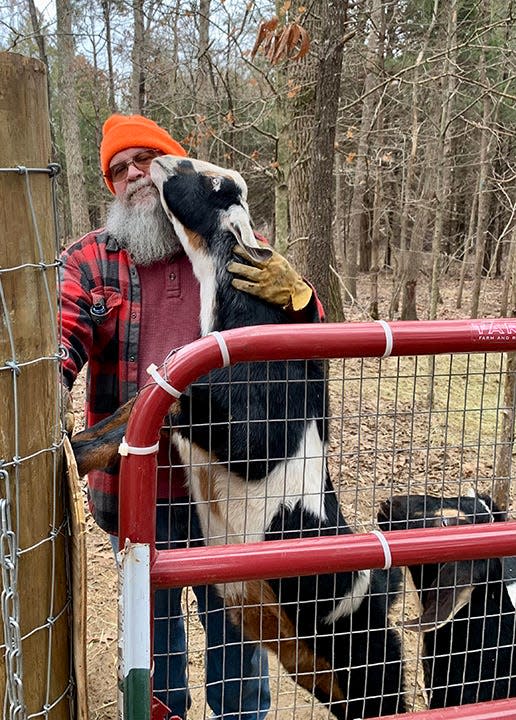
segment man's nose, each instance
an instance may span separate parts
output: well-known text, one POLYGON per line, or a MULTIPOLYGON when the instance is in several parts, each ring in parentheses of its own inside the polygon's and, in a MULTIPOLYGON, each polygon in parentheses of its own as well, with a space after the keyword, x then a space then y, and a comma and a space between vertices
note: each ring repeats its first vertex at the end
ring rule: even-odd
POLYGON ((127 181, 135 180, 145 176, 145 172, 137 167, 134 163, 128 164, 127 173, 127 181))

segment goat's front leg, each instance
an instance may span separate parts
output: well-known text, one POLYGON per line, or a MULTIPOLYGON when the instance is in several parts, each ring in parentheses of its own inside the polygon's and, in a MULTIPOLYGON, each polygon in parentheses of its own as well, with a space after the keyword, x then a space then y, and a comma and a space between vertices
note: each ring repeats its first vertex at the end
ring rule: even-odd
POLYGON ((345 697, 333 668, 331 660, 314 653, 313 642, 309 637, 303 638, 285 610, 278 602, 277 597, 267 581, 254 580, 246 582, 241 604, 236 603, 228 608, 233 623, 243 627, 246 638, 260 643, 276 654, 284 667, 293 679, 302 687, 315 695, 320 701, 328 706, 336 717, 345 720, 346 716, 345 697))
POLYGON ((118 458, 118 448, 126 429, 128 418, 134 402, 134 397, 108 417, 85 430, 76 434, 72 439, 72 445, 78 468, 79 475, 82 476, 94 469, 99 469, 113 466, 118 458))

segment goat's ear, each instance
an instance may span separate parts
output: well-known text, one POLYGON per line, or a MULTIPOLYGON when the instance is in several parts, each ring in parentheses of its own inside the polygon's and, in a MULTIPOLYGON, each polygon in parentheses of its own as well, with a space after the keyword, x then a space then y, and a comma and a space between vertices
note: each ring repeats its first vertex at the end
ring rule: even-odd
POLYGON ((440 569, 438 578, 427 593, 421 616, 404 624, 404 628, 414 631, 425 632, 434 631, 442 627, 452 620, 459 611, 470 602, 471 596, 474 586, 472 579, 472 572, 471 563, 467 562, 462 563, 445 563, 440 569))
POLYGON ((268 260, 272 253, 271 249, 263 246, 256 238, 253 231, 249 215, 243 206, 234 204, 230 206, 227 210, 222 213, 221 220, 221 224, 223 229, 232 233, 238 244, 253 260, 262 262, 268 260))

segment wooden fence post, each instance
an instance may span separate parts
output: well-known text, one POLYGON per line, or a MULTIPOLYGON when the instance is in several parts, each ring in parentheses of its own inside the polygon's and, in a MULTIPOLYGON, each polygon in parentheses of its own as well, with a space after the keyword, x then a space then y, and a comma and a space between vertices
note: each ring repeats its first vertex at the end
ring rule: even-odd
POLYGON ((70 596, 65 557, 67 528, 64 522, 66 494, 61 478, 61 434, 57 393, 59 340, 57 328, 56 254, 50 177, 46 171, 51 153, 45 67, 40 61, 11 53, 0 53, 0 222, 3 237, 0 245, 0 402, 2 407, 0 426, 0 561, 3 598, 0 637, 5 643, 0 660, 0 700, 8 692, 5 718, 24 717, 28 714, 41 713, 52 720, 70 717, 73 697, 70 644, 70 596), (8 168, 27 167, 28 172, 8 172, 8 168))

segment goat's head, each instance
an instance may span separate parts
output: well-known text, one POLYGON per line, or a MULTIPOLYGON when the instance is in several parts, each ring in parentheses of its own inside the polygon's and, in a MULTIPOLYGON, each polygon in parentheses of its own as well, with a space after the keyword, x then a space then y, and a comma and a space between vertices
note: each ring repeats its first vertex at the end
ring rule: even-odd
POLYGON ((474 494, 455 497, 436 497, 428 495, 395 495, 380 505, 378 516, 378 520, 384 527, 388 526, 390 530, 432 527, 443 527, 471 523, 482 523, 505 519, 503 514, 499 510, 488 495, 474 494))
MULTIPOLYGON (((403 625, 408 629, 426 631, 435 630, 452 620, 461 609, 469 603, 475 587, 486 582, 492 574, 492 570, 498 559, 488 560, 447 562, 435 565, 413 566, 411 571, 416 587, 422 592, 421 597, 423 606, 421 617, 403 625)), ((505 519, 505 514, 500 511, 489 496, 473 494, 457 497, 435 497, 427 495, 403 495, 395 496, 381 504, 378 514, 379 526, 385 530, 445 527, 471 523, 489 523, 505 519)))
POLYGON ((163 207, 187 253, 199 251, 212 252, 212 243, 220 242, 221 233, 229 232, 243 249, 253 258, 262 260, 270 256, 270 250, 259 243, 253 232, 247 202, 247 186, 241 175, 235 171, 218 167, 210 163, 195 159, 166 155, 156 158, 151 165, 151 178, 159 191, 163 207))

